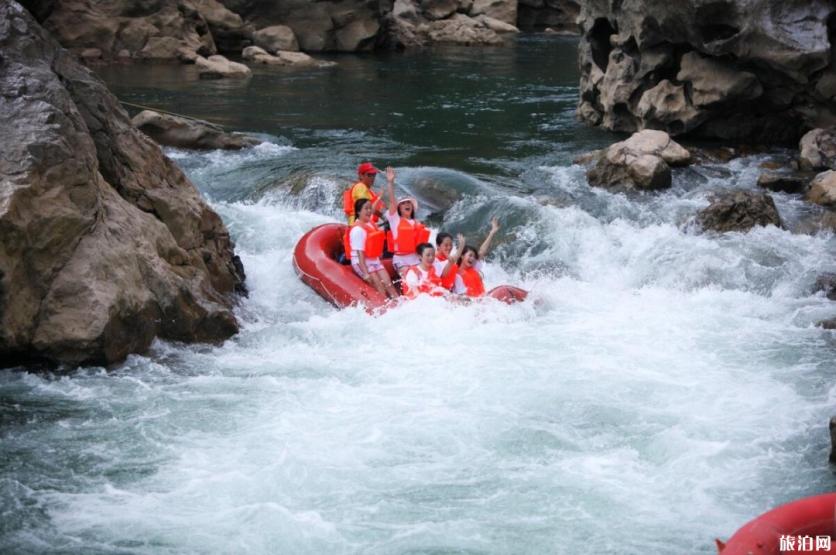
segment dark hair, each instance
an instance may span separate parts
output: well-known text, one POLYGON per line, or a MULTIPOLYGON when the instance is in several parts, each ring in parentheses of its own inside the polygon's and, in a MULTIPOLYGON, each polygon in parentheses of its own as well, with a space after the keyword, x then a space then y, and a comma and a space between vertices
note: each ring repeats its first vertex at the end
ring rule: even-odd
POLYGON ((416 252, 420 258, 421 257, 423 256, 423 252, 428 248, 432 248, 434 251, 434 247, 431 243, 425 242, 417 245, 416 250, 416 252))
POLYGON ((360 198, 355 201, 354 206, 354 212, 355 218, 359 219, 359 215, 362 209, 366 203, 370 202, 369 199, 364 198, 360 198))
POLYGON ((443 243, 444 239, 449 238, 450 238, 452 242, 452 235, 448 233, 444 232, 441 232, 437 234, 436 239, 436 245, 439 246, 443 243))
POLYGON ((461 267, 463 257, 468 251, 472 251, 474 253, 476 260, 479 260, 479 255, 478 250, 474 247, 470 245, 466 245, 463 249, 457 263, 461 267))

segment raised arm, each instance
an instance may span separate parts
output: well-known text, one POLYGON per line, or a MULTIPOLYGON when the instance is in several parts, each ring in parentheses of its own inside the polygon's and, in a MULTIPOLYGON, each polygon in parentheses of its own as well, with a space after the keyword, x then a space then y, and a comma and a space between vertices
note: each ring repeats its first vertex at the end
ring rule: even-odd
POLYGON ((387 186, 389 198, 389 213, 393 214, 397 213, 397 201, 395 197, 394 190, 395 171, 390 165, 386 169, 387 186))
POLYGON ((453 269, 453 267, 460 254, 463 250, 466 243, 463 234, 459 233, 456 237, 456 245, 455 250, 451 250, 450 254, 440 276, 443 279, 447 277, 453 269))
POLYGON ((499 224, 497 218, 493 217, 491 221, 491 229, 489 233, 479 248, 478 254, 480 259, 482 259, 486 256, 492 240, 495 235, 499 229, 499 224))

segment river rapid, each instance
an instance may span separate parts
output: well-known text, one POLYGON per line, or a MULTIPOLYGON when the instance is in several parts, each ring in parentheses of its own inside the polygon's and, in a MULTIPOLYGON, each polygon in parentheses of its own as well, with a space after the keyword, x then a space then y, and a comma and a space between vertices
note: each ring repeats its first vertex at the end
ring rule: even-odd
POLYGON ((337 68, 302 71, 257 68, 250 82, 199 81, 191 68, 176 66, 110 67, 100 71, 120 99, 208 119, 261 137, 262 145, 237 152, 168 151, 225 219, 245 266, 250 294, 237 308, 242 332, 219 346, 155 342, 150 353, 117 366, 41 374, 0 371, 0 551, 7 553, 158 554, 205 553, 713 553, 715 537, 728 538, 742 523, 778 503, 834 489, 827 424, 834 407, 834 335, 814 324, 836 314, 836 305, 812 289, 817 275, 836 270, 834 235, 820 226, 821 211, 790 194, 773 194, 787 230, 771 227, 721 235, 700 233, 690 222, 714 190, 755 189, 761 162, 791 155, 781 150, 674 170, 672 189, 654 193, 616 193, 589 187, 574 157, 620 138, 577 124, 576 40, 530 35, 508 49, 446 48, 421 53, 339 56, 337 68), (477 245, 495 215, 502 227, 486 268, 487 287, 509 282, 530 289, 532 300, 512 306, 491 302, 456 307, 438 299, 420 299, 375 318, 358 309, 336 310, 298 280, 291 267, 292 248, 304 232, 318 224, 341 220, 337 198, 361 160, 396 167, 401 190, 415 195, 434 229, 461 231, 477 245))

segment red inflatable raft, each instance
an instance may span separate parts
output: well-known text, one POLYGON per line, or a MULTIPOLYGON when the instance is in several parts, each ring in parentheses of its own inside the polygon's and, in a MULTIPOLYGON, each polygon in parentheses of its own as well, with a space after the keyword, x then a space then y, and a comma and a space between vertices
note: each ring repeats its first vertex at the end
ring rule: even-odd
POLYGON ((780 506, 757 517, 739 529, 725 544, 717 539, 718 552, 724 555, 756 555, 794 553, 836 553, 836 493, 829 493, 806 498, 780 506))
MULTIPOLYGON (((337 262, 343 253, 342 239, 346 229, 346 225, 336 224, 323 224, 306 233, 298 242, 294 251, 293 262, 294 268, 302 280, 328 301, 340 308, 361 303, 372 309, 380 308, 387 304, 387 298, 357 276, 349 265, 345 265, 337 262)), ((503 285, 490 290, 486 295, 510 304, 524 300, 528 296, 525 290, 511 286, 503 285)), ((392 266, 391 259, 384 259, 383 263, 393 280, 397 275, 392 266)))

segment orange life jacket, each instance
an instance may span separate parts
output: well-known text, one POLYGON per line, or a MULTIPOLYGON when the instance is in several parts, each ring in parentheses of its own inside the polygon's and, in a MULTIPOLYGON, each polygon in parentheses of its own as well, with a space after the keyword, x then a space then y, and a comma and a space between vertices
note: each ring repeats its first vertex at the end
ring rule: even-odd
POLYGON ((471 267, 472 268, 462 269, 459 274, 461 276, 466 288, 465 294, 470 297, 480 297, 485 294, 485 290, 482 278, 480 274, 476 269, 471 267))
MULTIPOLYGON (((382 254, 385 235, 383 231, 371 224, 363 224, 358 221, 353 225, 359 225, 363 227, 367 233, 364 250, 364 254, 367 259, 379 258, 382 254)), ((350 236, 351 226, 346 231, 343 241, 346 258, 350 258, 352 251, 350 243, 350 236)))
MULTIPOLYGON (((443 287, 446 289, 451 290, 455 282, 455 278, 458 272, 459 268, 456 263, 452 263, 451 268, 447 275, 443 277, 440 276, 442 288, 443 287)), ((436 259, 442 262, 447 262, 447 257, 439 253, 436 253, 436 259)))
POLYGON ((431 266, 425 278, 422 270, 416 265, 409 267, 401 281, 402 293, 409 298, 414 298, 423 293, 427 293, 433 296, 442 296, 445 292, 441 289, 442 285, 440 277, 435 273, 435 268, 431 266), (414 273, 418 278, 419 282, 415 289, 410 289, 407 278, 410 272, 414 273))
MULTIPOLYGON (((355 216, 354 207, 356 199, 354 199, 353 194, 354 189, 359 185, 366 186, 364 182, 358 181, 345 190, 343 194, 343 208, 344 212, 350 221, 355 216)), ((369 193, 372 204, 378 201, 379 196, 369 188, 367 186, 369 193)), ((372 214, 372 222, 376 222, 378 218, 377 214, 372 214)))
POLYGON ((389 250, 395 254, 402 255, 415 254, 418 245, 429 240, 430 232, 423 224, 416 220, 409 220, 401 217, 397 228, 398 234, 396 239, 390 229, 387 235, 389 250))

